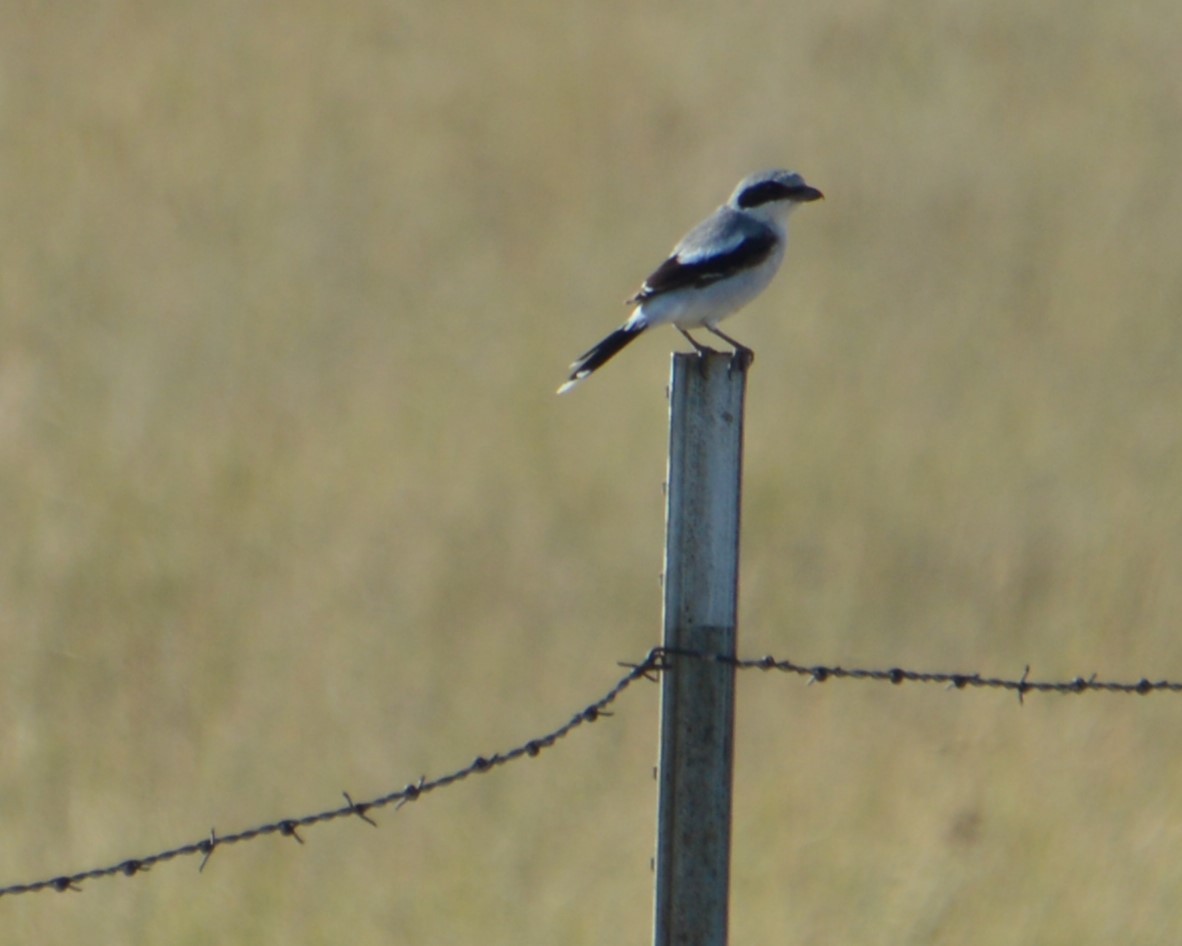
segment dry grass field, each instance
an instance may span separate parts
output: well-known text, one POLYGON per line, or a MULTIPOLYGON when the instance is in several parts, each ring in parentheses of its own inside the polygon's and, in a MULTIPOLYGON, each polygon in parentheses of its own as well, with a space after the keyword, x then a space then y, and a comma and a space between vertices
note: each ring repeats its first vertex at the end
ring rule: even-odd
MULTIPOLYGON (((38 879, 337 804, 446 771, 560 724, 658 640, 668 357, 677 333, 656 331, 568 398, 552 394, 570 360, 626 315, 620 302, 682 232, 755 167, 794 166, 828 196, 797 213, 787 271, 729 330, 757 349, 748 401, 741 651, 807 661, 1068 678, 1182 677, 1182 7, 1175 0, 766 3, 557 4, 550 2, 16 2, 0 14, 0 886, 38 879)), ((1177 943, 1182 878, 1182 702, 1171 696, 1013 697, 746 674, 741 680, 731 940, 752 944, 1177 943)), ((218 851, 200 876, 193 858, 136 877, 0 900, 0 943, 220 943, 645 944, 650 933, 657 688, 637 686, 606 719, 540 757, 460 785, 366 825, 356 821, 218 851)))

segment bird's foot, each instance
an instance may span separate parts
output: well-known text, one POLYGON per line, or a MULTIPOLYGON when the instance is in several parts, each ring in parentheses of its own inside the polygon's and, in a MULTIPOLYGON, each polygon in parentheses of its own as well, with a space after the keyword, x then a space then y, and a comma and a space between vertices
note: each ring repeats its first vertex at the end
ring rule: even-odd
POLYGON ((697 352, 697 364, 699 373, 702 378, 707 378, 707 360, 709 355, 714 355, 721 354, 717 350, 703 345, 695 345, 697 352))
POLYGON ((736 346, 731 356, 730 363, 728 366, 728 373, 737 370, 745 371, 753 364, 755 357, 753 350, 745 346, 736 346))

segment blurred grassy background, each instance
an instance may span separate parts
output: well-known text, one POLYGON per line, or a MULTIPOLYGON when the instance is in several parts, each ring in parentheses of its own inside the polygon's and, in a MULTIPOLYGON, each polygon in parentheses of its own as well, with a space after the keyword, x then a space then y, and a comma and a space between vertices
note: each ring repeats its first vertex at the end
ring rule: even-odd
MULTIPOLYGON (((0 884, 40 878, 335 804, 343 787, 363 798, 536 735, 596 695, 658 639, 667 362, 676 333, 654 334, 568 399, 552 395, 570 360, 627 314, 620 303, 681 233, 754 167, 795 166, 828 195, 796 216, 788 272, 729 329, 759 352, 749 390, 741 650, 806 660, 1061 677, 1182 677, 1182 266, 1182 7, 1172 0, 1131 3, 850 0, 825 6, 718 3, 179 3, 10 4, 0 20, 0 708, 0 884)), ((1174 698, 1030 698, 746 677, 741 680, 733 905, 735 943, 1151 943, 1173 938, 1182 879, 1182 740, 1174 698)), ((607 720, 541 757, 364 823, 219 852, 200 878, 192 861, 61 897, 43 894, 3 902, 0 942, 445 943, 645 943, 649 936, 657 690, 641 688, 607 720)))

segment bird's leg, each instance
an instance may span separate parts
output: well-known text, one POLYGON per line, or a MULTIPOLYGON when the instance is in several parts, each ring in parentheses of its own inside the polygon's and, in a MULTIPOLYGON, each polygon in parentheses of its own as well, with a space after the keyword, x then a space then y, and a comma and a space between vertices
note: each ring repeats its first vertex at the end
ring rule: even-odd
POLYGON ((706 356, 709 354, 716 354, 715 350, 701 344, 689 334, 689 332, 680 326, 675 326, 693 347, 699 356, 698 361, 699 370, 703 377, 705 377, 706 367, 706 356))
POLYGON ((690 332, 679 326, 675 326, 679 332, 683 335, 699 355, 703 356, 716 353, 714 349, 708 347, 701 344, 688 333, 690 332))
POLYGON ((740 364, 745 368, 749 367, 754 361, 754 354, 753 350, 727 335, 717 328, 708 324, 704 326, 711 333, 729 343, 734 349, 732 364, 740 364))

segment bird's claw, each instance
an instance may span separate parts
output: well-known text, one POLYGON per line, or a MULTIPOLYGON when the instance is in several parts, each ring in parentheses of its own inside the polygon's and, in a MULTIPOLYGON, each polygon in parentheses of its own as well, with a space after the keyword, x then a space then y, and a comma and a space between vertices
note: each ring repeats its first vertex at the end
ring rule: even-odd
POLYGON ((698 357, 697 360, 698 369, 701 377, 705 378, 707 375, 707 356, 720 353, 716 350, 705 345, 697 345, 695 346, 698 357))
POLYGON ((731 356, 730 362, 728 366, 728 373, 732 372, 737 369, 744 371, 748 369, 754 362, 754 353, 752 349, 745 347, 736 347, 731 356))

